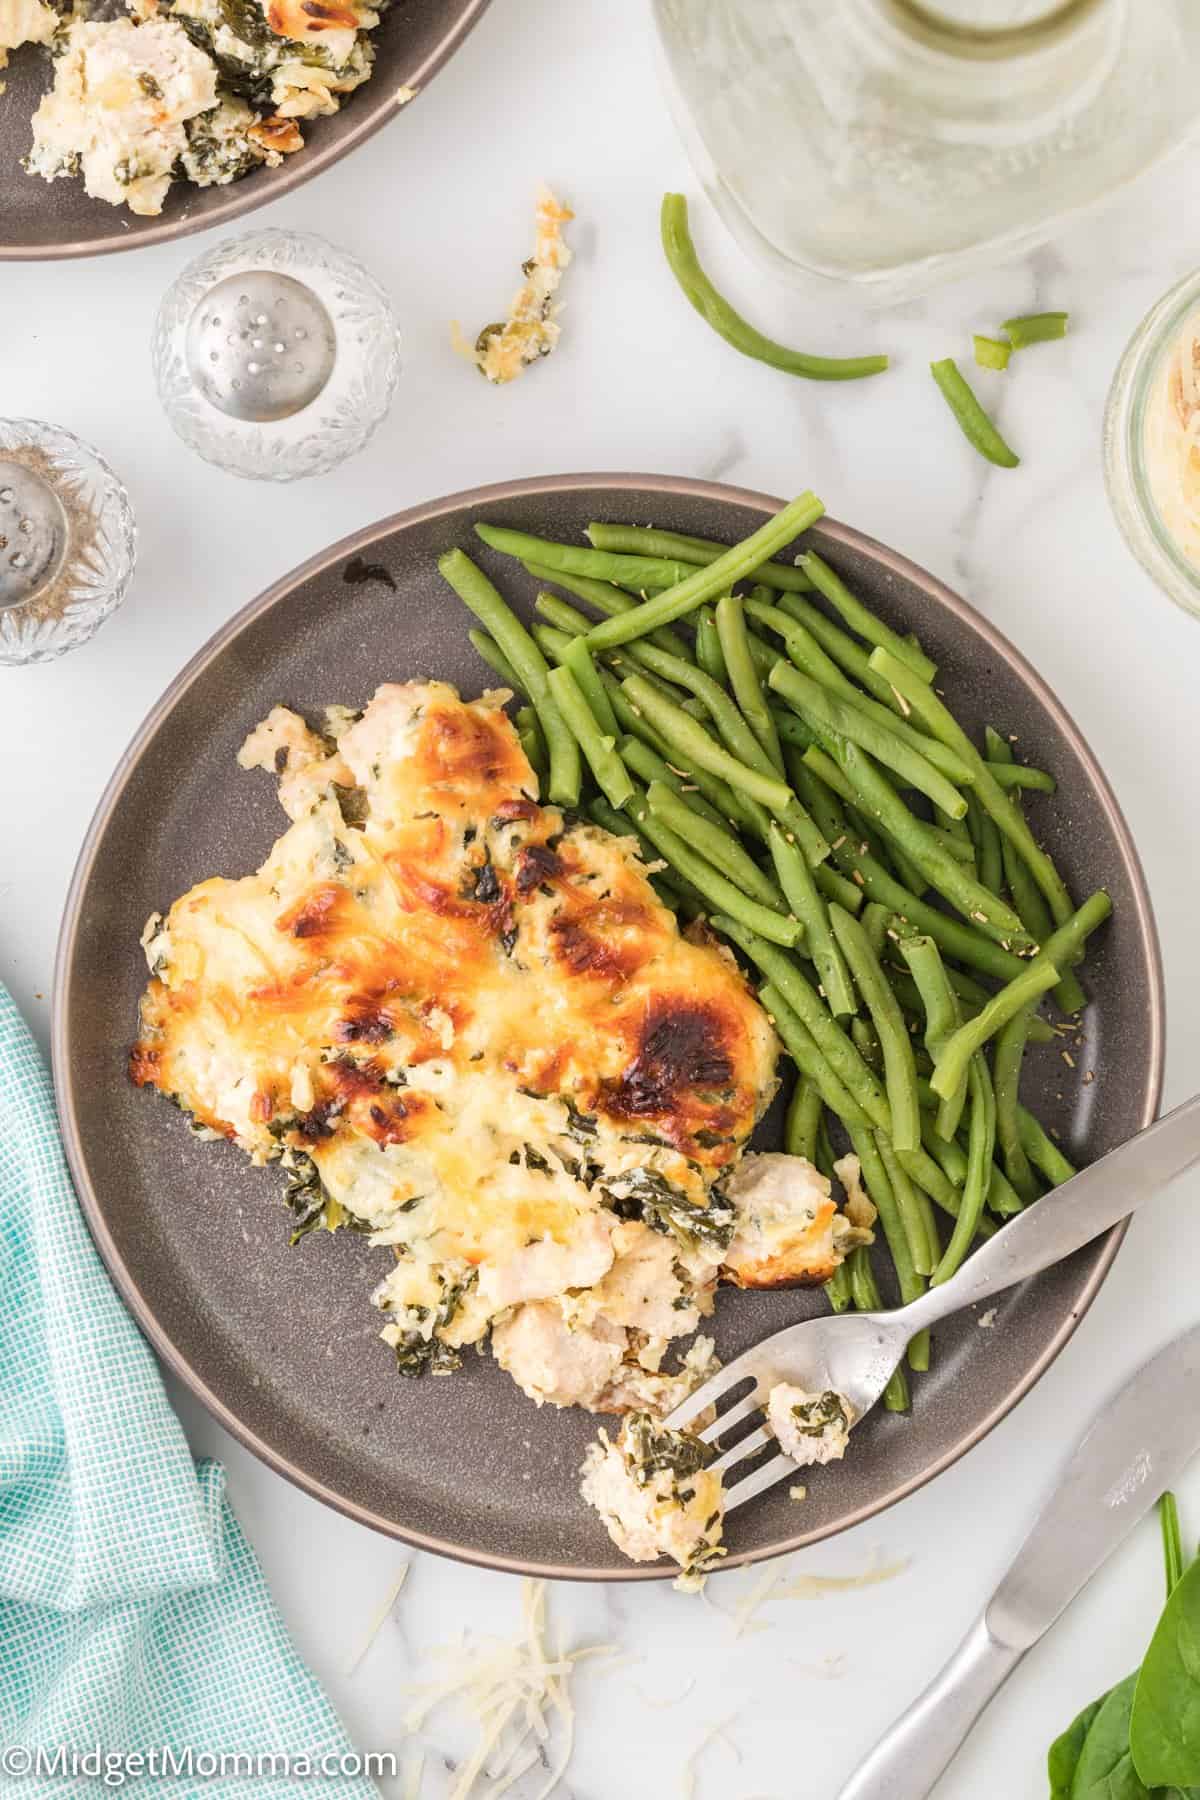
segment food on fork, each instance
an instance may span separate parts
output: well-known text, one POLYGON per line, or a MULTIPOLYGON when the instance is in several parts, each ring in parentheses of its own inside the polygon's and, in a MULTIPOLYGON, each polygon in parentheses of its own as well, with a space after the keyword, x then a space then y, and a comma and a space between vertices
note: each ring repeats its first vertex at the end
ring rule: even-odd
POLYGON ((800 1465, 824 1464, 843 1458, 855 1418, 853 1409, 846 1397, 834 1391, 810 1392, 792 1383, 777 1383, 770 1389, 765 1406, 767 1423, 785 1456, 800 1465))
POLYGON ((615 1440, 602 1431, 585 1458, 581 1496, 599 1512, 615 1545, 634 1562, 653 1561, 664 1555, 672 1557, 684 1571, 680 1585, 695 1585, 725 1555, 721 1542, 724 1506, 720 1474, 706 1467, 714 1452, 693 1433, 670 1430, 644 1413, 626 1414, 615 1440))

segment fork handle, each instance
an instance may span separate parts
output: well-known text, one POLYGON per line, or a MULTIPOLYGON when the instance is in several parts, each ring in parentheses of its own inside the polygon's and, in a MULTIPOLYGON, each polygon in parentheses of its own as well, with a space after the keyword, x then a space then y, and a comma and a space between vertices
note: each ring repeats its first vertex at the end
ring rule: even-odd
POLYGON ((838 1794, 837 1800, 926 1800, 982 1712, 1025 1653, 1002 1644, 992 1636, 981 1618, 941 1671, 869 1753, 838 1794))
POLYGON ((1200 1159, 1200 1099, 1197 1095, 1021 1213, 975 1251, 951 1279, 933 1288, 902 1310, 905 1327, 913 1333, 966 1306, 989 1297, 1059 1262, 1129 1215, 1200 1159))

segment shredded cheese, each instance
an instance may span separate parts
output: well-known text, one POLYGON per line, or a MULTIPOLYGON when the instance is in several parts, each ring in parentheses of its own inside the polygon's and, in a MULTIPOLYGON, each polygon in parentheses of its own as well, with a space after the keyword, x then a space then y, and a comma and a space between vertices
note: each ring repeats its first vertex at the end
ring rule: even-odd
POLYGON ((736 1715, 711 1725, 685 1761, 681 1771, 681 1800, 692 1800, 695 1794, 696 1768, 703 1755, 714 1742, 720 1741, 732 1752, 737 1762, 742 1761, 739 1747, 728 1735, 728 1730, 736 1715))
POLYGON ((352 1676, 362 1664, 373 1645, 398 1598, 410 1571, 411 1561, 406 1561, 402 1566, 387 1597, 370 1625, 366 1639, 346 1670, 346 1676, 352 1676))

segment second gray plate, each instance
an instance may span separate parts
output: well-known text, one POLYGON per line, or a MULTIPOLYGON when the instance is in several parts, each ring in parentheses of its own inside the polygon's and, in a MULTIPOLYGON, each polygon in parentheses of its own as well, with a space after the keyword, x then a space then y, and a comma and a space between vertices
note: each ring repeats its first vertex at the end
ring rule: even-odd
MULTIPOLYGON (((229 622, 184 670, 142 727, 110 783, 82 850, 63 925, 56 983, 54 1066, 64 1135, 80 1198, 113 1277, 159 1354, 230 1430, 277 1470, 354 1517, 413 1543, 491 1565, 552 1576, 654 1578, 672 1570, 628 1564, 577 1495, 577 1469, 598 1421, 578 1411, 537 1410, 486 1355, 447 1380, 400 1379, 366 1296, 391 1257, 349 1234, 309 1237, 291 1251, 278 1171, 252 1169, 232 1147, 196 1142, 180 1113, 128 1083, 125 1060, 146 975, 137 940, 145 918, 202 877, 251 871, 286 824, 269 781, 238 772, 233 757, 246 732, 278 700, 309 710, 333 700, 361 706, 381 681, 439 676, 471 696, 493 680, 467 641, 468 616, 437 574, 436 556, 454 544, 471 550, 527 616, 536 587, 473 538, 480 518, 575 541, 590 518, 646 523, 734 542, 779 504, 760 493, 661 477, 599 475, 534 480, 457 495, 378 523, 296 570, 229 622)), ((1023 758, 1054 770, 1060 791, 1031 810, 1076 895, 1106 885, 1116 909, 1088 962, 1087 1046, 1072 1073, 1051 1045, 1029 1057, 1024 1094, 1080 1162, 1112 1149, 1156 1115, 1164 1038, 1160 958, 1144 877, 1117 804, 1093 755, 1046 685, 1003 637, 936 579, 862 534, 825 520, 810 539, 860 594, 898 627, 918 631, 957 714, 977 733, 987 722, 1017 734, 1023 758)), ((969 1316, 938 1329, 932 1372, 915 1382, 911 1417, 875 1412, 858 1430, 846 1462, 809 1473, 802 1506, 781 1486, 735 1516, 729 1528, 730 1564, 794 1549, 866 1518, 937 1474, 981 1438, 1032 1385, 1069 1338, 1112 1262, 1119 1232, 1003 1299, 992 1331, 969 1316)), ((714 1330, 723 1357, 824 1306, 820 1293, 726 1293, 719 1297, 714 1330)))

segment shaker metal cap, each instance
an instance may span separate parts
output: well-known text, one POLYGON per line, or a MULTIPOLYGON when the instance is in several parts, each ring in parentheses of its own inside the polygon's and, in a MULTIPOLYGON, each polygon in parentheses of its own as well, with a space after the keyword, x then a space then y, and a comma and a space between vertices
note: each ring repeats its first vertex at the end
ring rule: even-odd
POLYGON ((333 371, 338 343, 330 314, 311 287, 292 276, 271 270, 253 270, 221 280, 196 304, 186 328, 186 352, 189 371, 200 393, 222 412, 241 420, 265 422, 289 418, 311 404, 324 390, 333 371))
POLYGON ((65 556, 68 529, 66 515, 61 501, 46 477, 24 464, 0 454, 0 612, 22 605, 53 580, 65 556))

